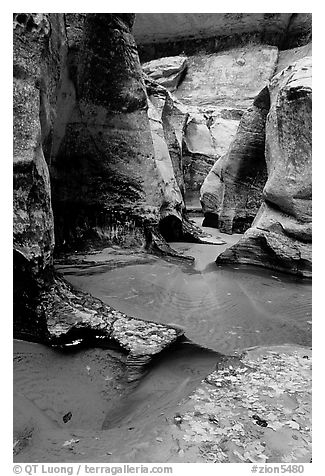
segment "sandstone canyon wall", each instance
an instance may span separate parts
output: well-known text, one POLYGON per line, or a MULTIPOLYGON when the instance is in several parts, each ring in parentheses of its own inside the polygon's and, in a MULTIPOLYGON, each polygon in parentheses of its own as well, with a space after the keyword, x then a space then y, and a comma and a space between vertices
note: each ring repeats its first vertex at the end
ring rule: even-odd
MULTIPOLYGON (((297 275, 310 276, 311 230, 311 181, 311 116, 307 109, 296 115, 280 114, 284 130, 291 129, 291 142, 277 146, 269 124, 276 108, 284 108, 284 104, 274 98, 274 76, 286 68, 295 69, 297 61, 311 56, 311 14, 180 14, 151 14, 137 17, 135 34, 139 44, 140 58, 157 58, 143 65, 145 69, 163 80, 168 73, 163 65, 175 63, 186 64, 180 80, 173 85, 172 94, 185 106, 188 116, 183 132, 182 164, 184 175, 184 196, 187 209, 198 209, 198 191, 205 217, 203 225, 218 227, 223 233, 247 232, 239 243, 223 253, 217 263, 235 262, 253 264, 284 270, 297 275), (258 240, 259 219, 269 243, 274 240, 272 246, 255 246, 258 240), (270 214, 270 206, 289 214, 286 218, 277 214, 271 219, 272 227, 263 217, 270 214), (302 190, 287 186, 284 194, 281 182, 294 184, 302 190), (295 202, 295 211, 290 210, 285 202, 295 202), (299 156, 302 163, 298 166, 292 156, 299 156), (162 58, 158 57, 177 53, 182 56, 162 58), (255 230, 256 238, 247 240, 255 230), (271 173, 278 178, 271 182, 271 173), (265 233, 270 227, 273 235, 265 233), (302 136, 305 143, 301 147, 302 136), (290 159, 294 165, 288 166, 290 159), (289 154, 291 159, 283 158, 289 154), (283 160, 287 166, 280 165, 283 160), (298 174, 302 179, 294 178, 298 174)), ((282 138, 282 127, 278 131, 282 138)))
POLYGON ((55 110, 54 105, 57 85, 65 49, 64 26, 63 15, 53 14, 17 14, 14 18, 13 28, 14 38, 13 70, 14 80, 13 92, 14 118, 14 158, 13 225, 14 237, 13 241, 14 255, 14 330, 18 329, 21 334, 27 336, 31 333, 37 338, 45 332, 45 322, 37 312, 39 295, 46 285, 52 273, 52 267, 54 244, 54 229, 49 172, 43 151, 43 142, 47 143, 55 118, 55 110))
MULTIPOLYGON (((147 100, 135 44, 130 31, 134 19, 134 15, 90 14, 85 17, 77 18, 68 31, 68 36, 74 36, 73 48, 70 53, 71 61, 67 72, 74 88, 74 100, 61 137, 57 137, 54 146, 55 151, 51 157, 51 169, 54 213, 56 217, 57 246, 102 238, 123 240, 128 231, 136 233, 135 221, 137 216, 155 214, 163 199, 161 189, 157 185, 159 178, 155 162, 153 146, 147 113, 147 100), (76 40, 76 30, 82 34, 78 44, 76 40)), ((59 108, 64 112, 67 108, 66 101, 62 101, 59 108)))
MULTIPOLYGON (((311 23, 309 14, 237 14, 222 14, 214 25, 207 15, 173 14, 172 21, 163 14, 158 17, 138 15, 135 25, 135 34, 143 60, 155 58, 156 63, 140 64, 136 43, 132 34, 134 14, 15 14, 14 19, 14 277, 15 327, 20 336, 42 338, 48 332, 46 321, 47 310, 41 305, 48 288, 57 297, 60 288, 53 272, 53 254, 55 244, 58 250, 118 244, 131 247, 148 244, 172 254, 165 240, 186 239, 200 242, 200 233, 186 220, 186 207, 198 206, 199 190, 207 175, 206 185, 214 173, 213 190, 202 189, 203 208, 226 232, 243 231, 250 225, 263 198, 263 204, 252 225, 237 245, 220 256, 219 263, 238 262, 258 264, 305 275, 310 275, 311 210, 310 156, 311 138, 311 111, 310 61, 302 59, 310 54, 311 23), (171 44, 167 59, 162 58, 171 44), (220 176, 228 178, 220 183, 220 176), (283 51, 286 45, 293 49, 283 51)), ((67 300, 67 291, 58 300, 58 305, 67 300)))
POLYGON ((284 271, 301 276, 311 276, 312 202, 312 184, 311 180, 312 160, 312 102, 311 57, 307 56, 283 69, 273 78, 269 86, 271 105, 266 124, 266 138, 265 157, 267 165, 267 179, 263 192, 263 202, 250 229, 245 233, 238 243, 227 250, 217 258, 219 264, 232 262, 254 264, 284 271))
POLYGON ((181 52, 190 55, 203 51, 210 53, 247 43, 252 41, 261 44, 273 45, 283 49, 296 47, 309 42, 311 37, 311 13, 305 13, 162 13, 138 13, 136 19, 134 32, 141 59, 147 60, 159 57, 177 55, 181 52))
POLYGON ((202 225, 218 227, 224 233, 242 233, 250 226, 259 208, 262 198, 262 192, 267 176, 264 153, 265 143, 265 122, 270 106, 270 98, 268 89, 266 86, 255 99, 253 105, 246 110, 242 117, 234 139, 229 148, 228 153, 217 161, 206 178, 201 189, 201 199, 202 207, 205 217, 202 225))
POLYGON ((183 128, 182 143, 182 162, 184 181, 184 195, 187 208, 199 207, 199 198, 200 190, 205 178, 216 161, 226 153, 234 137, 241 118, 247 108, 252 105, 254 98, 268 82, 273 75, 276 68, 278 56, 278 48, 267 45, 249 45, 209 54, 202 52, 196 55, 161 58, 143 64, 143 69, 148 72, 149 76, 161 84, 168 84, 169 78, 179 77, 177 73, 181 72, 181 78, 169 88, 173 96, 182 106, 183 116, 186 111, 188 116, 183 128))
MULTIPOLYGON (((136 48, 131 32, 134 14, 78 15, 70 17, 66 25, 64 14, 17 14, 14 18, 14 303, 15 310, 14 331, 16 336, 34 340, 47 340, 67 331, 66 325, 57 325, 56 319, 77 322, 81 319, 81 328, 92 326, 91 319, 98 311, 81 312, 78 298, 55 274, 53 268, 54 245, 71 247, 77 245, 105 243, 122 243, 125 237, 129 246, 146 243, 146 230, 156 229, 157 240, 169 251, 157 228, 160 220, 173 213, 182 224, 183 199, 169 159, 165 165, 155 144, 156 132, 150 126, 148 114, 148 101, 136 48), (90 318, 85 325, 85 314, 90 318)), ((103 312, 114 320, 117 315, 111 309, 103 312)), ((112 332, 111 324, 105 323, 107 333, 112 332)))

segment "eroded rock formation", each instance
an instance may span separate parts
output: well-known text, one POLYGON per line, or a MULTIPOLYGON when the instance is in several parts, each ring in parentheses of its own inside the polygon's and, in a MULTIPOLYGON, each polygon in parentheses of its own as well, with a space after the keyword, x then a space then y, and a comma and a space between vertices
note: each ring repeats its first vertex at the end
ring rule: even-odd
MULTIPOLYGON (((64 126, 58 123, 55 130, 51 158, 52 195, 55 220, 57 248, 61 248, 106 242, 129 246, 144 245, 148 240, 148 229, 155 229, 162 220, 169 216, 171 236, 177 239, 182 226, 184 203, 180 189, 182 173, 176 163, 175 153, 170 156, 160 119, 162 111, 154 112, 160 105, 149 102, 135 43, 131 32, 134 16, 130 14, 88 14, 84 16, 70 14, 68 18, 69 58, 62 86, 58 108, 65 122, 64 126)), ((167 90, 161 87, 162 92, 160 103, 164 106, 167 90)), ((170 114, 166 108, 165 115, 170 114)))
POLYGON ((242 117, 235 137, 227 154, 216 162, 205 180, 201 189, 201 199, 202 207, 205 217, 203 225, 217 227, 224 233, 240 233, 249 228, 259 208, 262 198, 262 192, 267 177, 264 153, 265 143, 265 124, 270 105, 269 89, 265 87, 255 99, 252 106, 248 108, 242 117))
MULTIPOLYGON (((202 241, 202 235, 186 217, 186 199, 198 190, 203 179, 217 158, 203 188, 202 200, 206 218, 217 217, 219 229, 228 233, 246 230, 263 200, 252 225, 238 243, 222 253, 216 262, 253 264, 304 276, 311 276, 311 63, 309 42, 311 31, 309 14, 173 14, 174 23, 166 24, 170 14, 159 14, 164 28, 157 32, 155 15, 140 47, 144 56, 184 54, 175 71, 172 58, 162 60, 166 67, 157 74, 152 62, 144 80, 132 31, 134 14, 17 14, 14 18, 14 336, 59 347, 74 345, 112 346, 124 355, 127 381, 136 381, 154 356, 183 338, 183 330, 176 325, 155 323, 128 316, 88 294, 76 290, 53 270, 53 256, 55 241, 58 249, 87 246, 100 248, 107 242, 131 249, 145 243, 149 249, 180 258, 165 240, 202 241), (264 44, 242 46, 249 40, 264 44), (203 46, 206 54, 193 55, 203 46), (153 30, 158 41, 151 44, 153 30)), ((192 368, 188 378, 175 385, 178 414, 170 404, 157 425, 152 423, 161 409, 161 400, 150 408, 152 418, 143 418, 145 439, 123 446, 134 427, 126 425, 116 440, 107 430, 100 436, 86 426, 79 441, 70 430, 57 431, 57 424, 45 415, 53 396, 31 392, 18 397, 18 413, 24 407, 23 419, 33 416, 15 435, 14 448, 20 459, 40 460, 52 452, 55 460, 61 456, 85 459, 85 454, 112 461, 122 453, 125 461, 149 455, 154 462, 164 449, 166 457, 177 461, 254 462, 288 458, 310 460, 310 353, 303 349, 269 349, 251 351, 246 357, 218 360, 221 364, 188 399, 183 398, 187 383, 197 378, 192 368), (254 392, 259 384, 265 385, 260 367, 269 380, 274 379, 289 399, 284 415, 272 404, 265 415, 248 414, 244 405, 238 405, 238 393, 254 392), (300 387, 297 396, 298 407, 292 410, 289 380, 278 379, 277 370, 288 364, 300 387), (280 452, 271 440, 263 446, 255 443, 264 425, 278 432, 287 451, 280 452), (216 406, 214 387, 225 386, 225 404, 211 414, 211 406, 216 406), (37 435, 30 454, 22 450, 37 435), (115 444, 107 453, 108 435, 115 444), (232 437, 237 435, 238 451, 234 449, 232 437), (229 416, 222 420, 225 405, 229 416), (233 385, 229 394, 229 374, 233 385), (78 453, 73 446, 80 442, 78 453), (36 403, 42 399, 41 411, 36 403), (305 411, 305 418, 297 419, 305 411)), ((112 386, 104 364, 100 376, 112 386)), ((253 403, 264 412, 265 397, 253 403)), ((65 413, 53 412, 66 425, 65 413)), ((88 364, 84 376, 91 376, 88 364)), ((29 390, 34 384, 27 376, 29 390)), ((98 377, 94 372, 87 383, 98 377)))
POLYGON ((311 215, 312 211, 311 158, 312 91, 311 78, 311 57, 306 57, 290 65, 277 74, 270 83, 271 106, 266 125, 266 159, 268 178, 263 193, 264 201, 251 227, 244 235, 238 243, 227 250, 218 257, 217 264, 233 262, 253 264, 281 270, 302 276, 311 276, 311 215))
POLYGON ((177 99, 183 103, 190 113, 184 136, 184 158, 186 193, 187 203, 199 203, 200 189, 206 177, 215 163, 226 154, 235 136, 241 118, 247 108, 251 106, 254 99, 273 75, 276 67, 278 56, 278 48, 266 45, 251 45, 232 49, 208 55, 202 54, 189 57, 187 73, 182 83, 175 92, 177 99))
MULTIPOLYGON (((77 64, 76 70, 68 71, 75 87, 75 101, 71 109, 60 144, 55 144, 56 155, 51 158, 51 169, 54 213, 56 218, 56 236, 58 246, 67 243, 98 239, 117 240, 121 243, 125 240, 136 243, 139 239, 137 228, 141 229, 141 219, 157 218, 163 198, 163 190, 158 185, 159 175, 155 162, 151 133, 147 113, 147 99, 135 44, 131 32, 134 16, 125 14, 117 15, 110 14, 96 15, 89 14, 77 24, 82 31, 80 43, 71 54, 77 64)), ((65 108, 65 102, 60 107, 65 108)))
POLYGON ((311 13, 305 13, 162 13, 138 13, 136 19, 134 32, 141 58, 146 61, 153 58, 176 55, 182 52, 189 55, 198 54, 201 50, 212 53, 250 42, 273 45, 282 48, 292 48, 308 42, 311 36, 311 13))
POLYGON ((27 337, 32 333, 36 339, 45 333, 46 322, 35 312, 40 292, 46 284, 52 271, 52 260, 54 245, 54 230, 49 173, 43 152, 42 142, 47 142, 55 116, 53 104, 64 49, 63 22, 63 15, 51 14, 17 14, 14 18, 13 28, 14 38, 14 84, 13 88, 14 118, 14 217, 13 227, 14 237, 14 329, 27 337))
MULTIPOLYGON (((264 121, 268 107, 265 94, 260 95, 252 106, 253 99, 274 74, 274 70, 281 71, 291 62, 309 54, 310 15, 264 17, 251 29, 252 17, 243 14, 235 20, 240 28, 234 34, 261 32, 266 24, 282 41, 290 30, 291 40, 280 44, 300 47, 278 54, 279 39, 275 46, 250 44, 225 51, 214 42, 229 35, 236 17, 225 16, 225 27, 213 33, 214 49, 198 55, 182 56, 175 69, 175 58, 161 60, 165 65, 157 76, 157 68, 151 62, 145 82, 132 32, 134 14, 17 14, 14 18, 14 239, 15 327, 21 336, 49 339, 46 314, 40 303, 40 291, 53 292, 53 261, 54 240, 58 249, 100 245, 106 242, 130 246, 147 244, 149 248, 177 256, 164 239, 202 241, 202 235, 185 217, 186 199, 197 193, 204 178, 217 158, 213 173, 227 178, 212 195, 204 193, 204 209, 217 215, 222 231, 244 231, 256 212, 265 175, 263 167, 264 121), (238 133, 229 151, 228 147, 234 138, 240 122, 238 133)), ((310 67, 309 62, 285 70, 271 85, 271 109, 266 129, 266 156, 268 179, 264 192, 264 202, 252 227, 238 244, 220 257, 219 262, 234 261, 256 263, 308 276, 310 267, 311 214, 310 185, 310 87, 303 85, 310 67)), ((212 38, 202 33, 208 41, 212 38)))
POLYGON ((187 58, 183 56, 172 57, 162 58, 145 63, 142 66, 143 70, 150 78, 155 80, 161 85, 165 87, 170 91, 175 91, 185 74, 187 69, 187 58))
POLYGON ((126 210, 120 210, 120 200, 145 214, 147 202, 156 205, 152 215, 158 215, 168 186, 159 182, 162 172, 157 167, 147 113, 147 99, 133 38, 129 31, 134 15, 82 15, 69 24, 74 42, 82 41, 84 54, 78 67, 75 56, 67 54, 67 42, 63 14, 17 14, 14 19, 14 337, 60 345, 74 338, 89 339, 98 334, 108 342, 112 340, 129 355, 130 379, 136 378, 137 372, 153 355, 180 336, 180 331, 167 326, 159 326, 125 316, 102 303, 72 289, 66 282, 56 275, 53 268, 54 228, 56 223, 56 239, 68 238, 74 233, 84 233, 84 219, 97 223, 97 217, 89 215, 92 208, 96 211, 109 202, 122 222, 121 230, 114 228, 115 236, 122 235, 127 227, 135 229, 139 223, 129 224, 126 210), (112 69, 109 83, 105 83, 106 59, 112 53, 116 53, 120 68, 112 69), (108 42, 103 37, 103 24, 116 27, 108 42), (55 210, 53 215, 49 166, 54 184, 55 210), (84 21, 85 34, 73 27, 84 21), (96 47, 100 47, 105 57, 96 56, 96 47), (60 183, 61 216, 57 195, 60 183), (56 161, 57 156, 62 158, 61 169, 56 161), (66 156, 59 156, 62 146, 66 156))

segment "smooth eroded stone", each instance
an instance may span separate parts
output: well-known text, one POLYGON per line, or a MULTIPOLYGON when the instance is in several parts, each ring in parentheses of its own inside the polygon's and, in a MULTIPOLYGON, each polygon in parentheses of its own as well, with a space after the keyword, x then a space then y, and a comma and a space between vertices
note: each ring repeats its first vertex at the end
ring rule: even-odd
POLYGON ((142 64, 143 71, 152 79, 156 81, 161 85, 165 87, 170 91, 175 91, 186 73, 187 67, 187 58, 183 56, 177 56, 175 57, 169 57, 161 58, 142 64))
POLYGON ((226 233, 243 232, 250 226, 257 212, 262 200, 262 191, 266 181, 266 167, 264 155, 265 139, 265 124, 270 105, 270 99, 268 89, 264 88, 254 101, 253 105, 247 109, 242 117, 234 139, 226 156, 218 160, 202 185, 200 198, 205 218, 204 222, 205 226, 218 226, 221 231, 226 233))
POLYGON ((273 78, 270 86, 271 106, 266 125, 266 159, 268 178, 263 193, 265 202, 261 207, 251 227, 238 242, 220 255, 216 263, 246 263, 286 271, 296 275, 310 277, 312 268, 311 257, 312 181, 311 183, 312 161, 312 93, 311 74, 312 70, 311 57, 305 57, 284 69, 273 78))
POLYGON ((178 219, 181 224, 182 218, 182 211, 184 207, 184 203, 180 189, 176 180, 172 162, 164 135, 163 123, 159 112, 149 100, 149 108, 148 112, 153 142, 156 165, 159 173, 160 181, 160 186, 163 192, 164 198, 160 210, 161 220, 171 215, 178 219))
POLYGON ((255 97, 267 84, 274 73, 278 57, 278 48, 266 45, 250 45, 235 48, 208 55, 203 53, 188 57, 188 68, 186 76, 174 95, 189 109, 190 117, 186 128, 184 142, 186 146, 184 153, 185 187, 187 191, 186 198, 187 203, 192 202, 199 205, 199 191, 205 179, 214 165, 228 150, 235 136, 241 117, 247 108, 251 107, 255 97))
POLYGON ((122 14, 87 14, 85 18, 70 18, 69 35, 74 42, 69 52, 70 62, 67 66, 66 78, 58 107, 62 120, 55 130, 51 167, 53 208, 56 221, 56 234, 58 247, 106 241, 129 245, 143 243, 145 239, 141 228, 144 220, 158 220, 160 207, 163 200, 163 192, 159 186, 159 173, 156 166, 152 138, 147 111, 147 98, 135 42, 131 32, 131 19, 122 14), (120 231, 116 237, 114 231, 117 227, 120 231))
POLYGON ((184 173, 184 177, 186 189, 186 198, 190 196, 194 193, 198 194, 201 186, 206 176, 214 163, 216 159, 215 146, 213 137, 207 124, 207 118, 202 114, 191 114, 188 120, 184 134, 184 151, 183 155, 184 173))
POLYGON ((188 57, 188 70, 184 80, 175 93, 176 97, 185 104, 212 110, 218 107, 229 107, 245 109, 251 105, 254 98, 267 83, 274 73, 278 57, 278 49, 272 46, 264 45, 248 45, 243 47, 208 55, 204 54, 188 57))

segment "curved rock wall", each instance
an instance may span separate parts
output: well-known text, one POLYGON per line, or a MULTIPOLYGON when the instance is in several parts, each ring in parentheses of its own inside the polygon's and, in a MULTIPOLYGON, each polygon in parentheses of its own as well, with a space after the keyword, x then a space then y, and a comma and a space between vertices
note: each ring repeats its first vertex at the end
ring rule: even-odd
MULTIPOLYGON (((60 217, 52 212, 50 176, 45 157, 50 165, 55 183, 62 178, 61 169, 55 168, 55 152, 59 153, 63 144, 68 150, 71 144, 71 154, 84 154, 89 162, 88 170, 95 173, 86 176, 94 189, 85 189, 86 183, 81 181, 77 192, 77 184, 67 176, 66 194, 76 194, 78 204, 102 204, 101 200, 110 199, 117 208, 119 198, 134 200, 153 203, 157 195, 157 211, 166 198, 168 187, 157 186, 163 174, 157 167, 157 156, 146 155, 146 137, 148 138, 149 152, 153 152, 152 135, 147 114, 147 99, 133 38, 129 31, 134 18, 132 14, 110 15, 81 15, 70 19, 70 44, 77 45, 82 40, 83 47, 80 65, 73 53, 67 56, 67 45, 64 16, 60 14, 17 14, 14 19, 14 333, 16 338, 62 345, 78 339, 87 341, 100 336, 108 342, 121 347, 128 353, 127 364, 129 381, 141 376, 140 369, 157 353, 177 339, 181 332, 175 329, 131 318, 82 293, 76 291, 55 274, 53 267, 54 224, 60 217), (110 165, 120 188, 120 196, 105 195, 115 184, 107 183, 111 177, 96 172, 106 171, 110 165), (75 28, 80 22, 85 23, 86 34, 75 28), (105 59, 114 56, 119 64, 113 62, 115 69, 105 59), (73 125, 70 120, 77 107, 77 122, 73 125), (105 163, 106 154, 109 147, 111 164, 105 163), (113 28, 107 42, 106 26, 113 28), (105 73, 111 73, 110 82, 106 84, 105 73), (132 185, 132 173, 137 176, 138 182, 132 185), (97 56, 98 49, 103 52, 103 57, 97 56), (145 136, 141 136, 143 123, 145 136)), ((71 169, 85 179, 85 164, 74 155, 76 169, 71 169)), ((71 219, 71 223, 64 222, 66 227, 75 226, 69 208, 64 220, 71 219)), ((123 209, 119 216, 124 228, 128 226, 126 214, 122 215, 123 209)))
POLYGON ((13 69, 14 75, 13 99, 14 107, 14 187, 13 198, 14 218, 13 222, 14 242, 14 329, 18 328, 24 334, 31 332, 37 335, 43 333, 45 323, 35 320, 35 310, 39 293, 46 284, 51 269, 54 244, 54 230, 49 173, 43 151, 42 142, 48 143, 52 125, 55 119, 54 101, 65 45, 65 38, 62 33, 64 25, 62 15, 52 14, 17 14, 14 18, 14 65, 13 69))
MULTIPOLYGON (((217 160, 214 173, 221 167, 220 160, 227 152, 235 136, 241 118, 247 108, 252 107, 254 99, 272 77, 276 68, 278 57, 278 48, 267 45, 249 45, 209 55, 201 54, 187 58, 187 72, 182 82, 174 93, 178 100, 182 102, 189 113, 189 117, 184 134, 184 149, 183 156, 186 204, 199 206, 200 187, 217 160)), ((255 125, 251 131, 252 138, 257 119, 252 120, 252 111, 242 126, 241 136, 237 149, 244 144, 243 132, 247 130, 249 121, 255 121, 255 125)))
MULTIPOLYGON (((136 241, 136 216, 155 214, 163 198, 162 190, 157 185, 159 175, 155 164, 152 140, 147 113, 147 98, 136 48, 131 31, 134 16, 125 14, 88 14, 84 17, 76 18, 74 24, 70 23, 70 34, 75 41, 68 72, 75 89, 75 102, 71 105, 70 114, 67 118, 63 137, 58 137, 54 147, 56 154, 51 157, 51 172, 53 188, 53 206, 56 219, 56 236, 58 246, 65 244, 101 238, 111 240, 117 228, 121 231, 114 237, 121 242, 125 236, 133 233, 136 241)), ((61 106, 64 111, 66 103, 62 102, 61 106)))
MULTIPOLYGON (((161 122, 162 110, 157 114, 151 102, 148 113, 148 97, 134 39, 131 31, 135 15, 128 14, 91 14, 81 15, 69 14, 67 18, 69 49, 67 66, 65 71, 58 102, 58 114, 63 120, 57 122, 54 129, 51 159, 52 196, 55 219, 55 230, 57 247, 77 247, 95 243, 114 242, 120 245, 140 245, 146 242, 146 228, 158 226, 159 220, 171 215, 177 218, 181 227, 184 204, 181 191, 182 179, 178 162, 176 123, 170 129, 167 141, 171 146, 169 151, 161 122)), ((170 116, 170 126, 173 121, 172 112, 168 110, 167 90, 160 88, 163 92, 161 104, 165 117, 170 116)))
POLYGON ((251 227, 238 242, 219 256, 216 263, 240 263, 253 264, 281 270, 302 276, 311 276, 311 244, 312 232, 311 228, 312 208, 311 194, 312 190, 311 176, 312 114, 311 57, 306 57, 290 65, 277 74, 270 83, 271 106, 266 125, 266 158, 268 177, 263 193, 264 201, 251 227))
POLYGON ((217 227, 224 233, 241 233, 247 230, 255 217, 262 200, 262 192, 267 176, 264 154, 265 142, 265 124, 270 105, 269 89, 265 87, 255 99, 252 106, 248 108, 242 117, 235 137, 226 156, 218 160, 206 178, 201 189, 201 203, 205 217, 203 225, 217 227))
MULTIPOLYGON (((15 14, 14 21, 14 283, 15 328, 21 336, 41 338, 47 333, 46 319, 40 305, 40 292, 53 284, 54 226, 58 246, 100 242, 137 245, 147 240, 146 225, 154 230, 149 241, 169 253, 160 232, 168 239, 200 240, 199 234, 184 217, 184 195, 198 189, 211 164, 219 157, 213 172, 231 178, 225 190, 224 183, 213 193, 214 207, 224 231, 238 231, 243 219, 246 227, 256 211, 263 180, 262 152, 264 137, 263 125, 267 107, 259 102, 251 106, 257 91, 261 90, 277 68, 278 73, 270 84, 271 106, 266 126, 266 159, 268 178, 264 191, 264 202, 251 227, 239 242, 220 256, 218 262, 252 263, 307 276, 311 274, 311 63, 305 56, 310 54, 310 46, 304 44, 310 36, 310 14, 262 18, 273 26, 276 35, 291 32, 287 43, 303 44, 293 50, 278 51, 277 47, 252 45, 210 55, 202 54, 182 60, 178 71, 169 66, 167 86, 175 91, 175 96, 148 77, 144 83, 136 46, 131 31, 134 20, 133 14, 66 14, 15 14), (238 134, 229 152, 225 154, 241 119, 238 134)), ((245 14, 237 20, 238 25, 245 25, 245 14)), ((205 207, 212 205, 209 196, 205 194, 205 207)), ((234 24, 234 18, 227 17, 226 25, 234 24)), ((229 29, 223 33, 237 38, 229 29)), ((199 33, 199 42, 206 33, 199 33)))

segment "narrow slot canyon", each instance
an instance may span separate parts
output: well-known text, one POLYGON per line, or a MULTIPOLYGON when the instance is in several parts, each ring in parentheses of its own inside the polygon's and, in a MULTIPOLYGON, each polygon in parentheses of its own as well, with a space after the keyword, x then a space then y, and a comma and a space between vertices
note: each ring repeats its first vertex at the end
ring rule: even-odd
POLYGON ((15 462, 277 463, 309 463, 311 459, 311 349, 312 345, 311 178, 311 13, 243 14, 20 13, 14 15, 14 192, 14 302, 13 389, 14 401, 13 450, 15 462))

